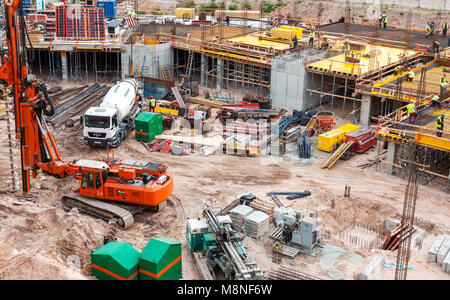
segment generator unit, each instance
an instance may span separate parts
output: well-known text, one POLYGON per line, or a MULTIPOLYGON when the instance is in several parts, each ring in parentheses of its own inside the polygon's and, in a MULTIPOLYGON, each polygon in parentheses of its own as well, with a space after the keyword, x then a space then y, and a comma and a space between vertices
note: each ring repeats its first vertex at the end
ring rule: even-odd
POLYGON ((322 227, 320 218, 317 218, 313 212, 310 212, 309 215, 302 217, 301 213, 297 211, 295 215, 289 214, 284 215, 283 220, 279 225, 282 230, 282 238, 281 242, 298 249, 303 253, 310 254, 319 246, 322 238, 322 227))

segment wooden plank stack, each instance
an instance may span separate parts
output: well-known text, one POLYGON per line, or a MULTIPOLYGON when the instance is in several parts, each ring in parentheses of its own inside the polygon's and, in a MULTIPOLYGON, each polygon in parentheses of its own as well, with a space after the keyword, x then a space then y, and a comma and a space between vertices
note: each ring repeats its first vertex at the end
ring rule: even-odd
POLYGON ((250 203, 250 207, 255 208, 253 209, 259 210, 265 213, 269 216, 269 223, 271 223, 273 219, 274 211, 275 204, 273 202, 266 200, 258 198, 255 199, 255 200, 250 203))

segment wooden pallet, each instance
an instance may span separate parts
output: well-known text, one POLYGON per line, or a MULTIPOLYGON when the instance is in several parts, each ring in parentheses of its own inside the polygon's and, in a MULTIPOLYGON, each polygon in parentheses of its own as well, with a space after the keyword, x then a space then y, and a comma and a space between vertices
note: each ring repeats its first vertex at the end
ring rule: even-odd
POLYGON ((275 207, 274 203, 268 201, 263 199, 257 198, 251 202, 249 206, 253 208, 261 211, 265 213, 269 216, 269 223, 271 223, 273 219, 274 211, 274 207, 275 207))
POLYGON ((293 247, 288 246, 283 244, 278 250, 273 250, 275 251, 289 257, 294 258, 300 251, 300 250, 293 247))

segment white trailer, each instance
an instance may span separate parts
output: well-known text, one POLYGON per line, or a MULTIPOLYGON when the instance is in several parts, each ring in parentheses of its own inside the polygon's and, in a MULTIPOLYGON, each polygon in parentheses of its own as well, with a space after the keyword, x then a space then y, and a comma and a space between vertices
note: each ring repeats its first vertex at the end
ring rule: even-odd
POLYGON ((117 147, 135 127, 134 121, 136 116, 142 111, 137 105, 137 98, 138 85, 135 79, 127 79, 120 82, 111 88, 105 96, 99 107, 92 107, 87 110, 83 117, 83 124, 84 126, 83 133, 85 144, 96 147, 117 147))

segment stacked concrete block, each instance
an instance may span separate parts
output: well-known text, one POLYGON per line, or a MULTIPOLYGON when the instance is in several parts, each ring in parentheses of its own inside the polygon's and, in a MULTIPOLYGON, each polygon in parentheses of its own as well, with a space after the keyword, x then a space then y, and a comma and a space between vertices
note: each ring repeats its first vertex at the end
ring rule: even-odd
POLYGON ((264 235, 268 232, 269 226, 269 217, 266 213, 259 211, 254 211, 249 215, 245 218, 244 225, 244 232, 248 235, 255 238, 258 238, 264 235))
POLYGON ((426 235, 426 231, 420 228, 417 228, 415 232, 411 235, 411 244, 412 246, 416 246, 423 241, 426 235))
POLYGON ((450 249, 450 236, 447 236, 445 240, 441 245, 438 251, 436 256, 437 258, 437 263, 440 265, 442 265, 445 258, 448 254, 450 249))
POLYGON ((441 246, 446 239, 447 236, 445 235, 442 235, 438 236, 430 249, 429 249, 426 261, 428 263, 436 263, 437 261, 437 253, 438 253, 441 246))
POLYGON ((443 261, 442 268, 443 271, 449 273, 450 273, 450 252, 449 252, 443 261))
POLYGON ((230 211, 230 216, 233 223, 234 224, 240 227, 242 227, 244 225, 244 221, 247 216, 253 212, 253 208, 250 207, 245 205, 238 205, 230 211))
POLYGON ((370 280, 374 278, 382 269, 384 265, 384 256, 383 256, 379 254, 373 258, 364 268, 360 273, 359 276, 359 280, 370 280))

